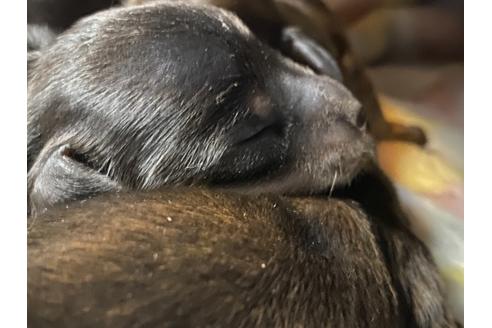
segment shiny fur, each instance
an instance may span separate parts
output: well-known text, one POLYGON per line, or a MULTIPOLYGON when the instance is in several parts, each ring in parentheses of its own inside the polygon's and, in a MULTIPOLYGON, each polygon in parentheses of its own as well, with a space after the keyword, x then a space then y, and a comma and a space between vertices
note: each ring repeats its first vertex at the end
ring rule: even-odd
POLYGON ((28 237, 28 323, 33 327, 376 327, 455 327, 444 305, 442 288, 434 265, 425 247, 393 216, 381 221, 365 214, 357 203, 335 199, 291 198, 272 196, 249 196, 187 188, 160 192, 107 195, 56 209, 41 217, 32 225, 28 237))
POLYGON ((57 38, 52 45, 38 52, 29 64, 28 97, 28 180, 29 202, 34 212, 57 203, 86 197, 100 192, 126 190, 150 190, 166 185, 219 185, 249 192, 314 193, 348 183, 373 157, 373 141, 366 132, 360 104, 341 83, 327 76, 320 76, 288 59, 258 40, 238 18, 229 12, 211 6, 194 6, 173 2, 164 2, 159 4, 108 10, 83 19, 57 38))

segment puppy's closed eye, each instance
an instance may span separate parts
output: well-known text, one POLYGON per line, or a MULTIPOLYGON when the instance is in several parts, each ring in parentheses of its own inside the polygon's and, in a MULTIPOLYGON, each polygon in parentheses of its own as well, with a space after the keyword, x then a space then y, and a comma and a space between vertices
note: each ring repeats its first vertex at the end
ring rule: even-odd
POLYGON ((236 128, 232 135, 233 143, 239 145, 246 143, 251 142, 257 141, 264 138, 280 138, 282 134, 282 125, 280 120, 274 115, 272 115, 266 118, 261 118, 256 115, 252 115, 251 117, 247 117, 245 121, 240 123, 236 128))

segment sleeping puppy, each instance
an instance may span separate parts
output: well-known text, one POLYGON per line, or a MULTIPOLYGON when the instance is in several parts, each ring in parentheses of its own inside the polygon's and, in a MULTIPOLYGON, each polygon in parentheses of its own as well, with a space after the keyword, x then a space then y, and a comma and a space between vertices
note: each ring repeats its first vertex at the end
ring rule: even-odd
POLYGON ((360 104, 340 82, 328 76, 320 76, 286 58, 258 40, 238 18, 229 12, 214 7, 189 5, 173 2, 164 2, 159 4, 117 9, 101 12, 80 21, 56 39, 54 44, 34 54, 29 62, 28 83, 28 199, 34 212, 60 202, 87 197, 102 192, 132 190, 150 190, 166 185, 211 185, 231 188, 245 192, 305 193, 309 195, 347 184, 374 157, 373 141, 366 132, 364 115, 360 104))
POLYGON ((365 213, 357 203, 348 200, 241 195, 189 188, 176 190, 168 188, 160 192, 105 195, 53 209, 46 214, 37 218, 28 235, 28 326, 33 327, 372 327, 455 327, 443 300, 443 293, 438 274, 427 250, 395 217, 375 218, 365 213))
MULTIPOLYGON (((337 76, 362 104, 367 118, 369 132, 378 140, 400 140, 424 145, 427 140, 424 131, 418 127, 403 125, 386 121, 384 117, 371 82, 362 65, 352 51, 344 30, 343 24, 324 2, 320 0, 186 0, 187 3, 208 4, 227 9, 237 14, 255 34, 271 46, 282 51, 288 57, 311 68, 318 74, 326 74, 330 75, 333 71, 331 67, 326 68, 326 61, 320 61, 320 57, 325 57, 327 52, 334 57, 334 61, 341 67, 337 76)), ((163 0, 122 0, 122 5, 136 5, 161 1, 163 0)))
MULTIPOLYGON (((378 141, 389 139, 402 140, 423 145, 427 142, 425 134, 420 128, 393 123, 386 121, 383 115, 371 83, 366 75, 362 66, 352 52, 344 32, 343 24, 321 0, 184 0, 187 3, 203 4, 212 5, 229 10, 237 14, 255 34, 272 47, 280 50, 287 56, 302 64, 310 66, 317 74, 329 74, 333 72, 331 65, 326 71, 326 62, 320 61, 319 57, 326 57, 323 53, 329 52, 340 67, 338 74, 340 79, 363 105, 363 109, 367 117, 369 131, 378 141), (307 42, 310 46, 306 47, 307 42)), ((28 24, 40 26, 45 29, 49 28, 56 31, 62 31, 84 16, 112 6, 127 5, 135 5, 156 2, 160 0, 95 0, 80 2, 76 4, 69 1, 59 0, 28 0, 28 24)), ((174 0, 174 2, 182 2, 183 0, 174 0)))

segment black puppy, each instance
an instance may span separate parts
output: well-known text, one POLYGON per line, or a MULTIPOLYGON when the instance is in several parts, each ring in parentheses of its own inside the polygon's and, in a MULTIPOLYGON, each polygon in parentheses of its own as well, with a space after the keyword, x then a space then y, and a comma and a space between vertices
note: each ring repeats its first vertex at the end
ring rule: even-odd
MULTIPOLYGON (((329 62, 319 60, 319 55, 327 50, 331 52, 341 68, 344 83, 363 105, 367 116, 369 132, 378 140, 393 139, 425 144, 426 140, 425 134, 420 128, 393 123, 386 121, 384 117, 371 84, 362 67, 351 52, 348 42, 344 34, 343 25, 321 0, 184 0, 189 3, 214 5, 231 11, 237 14, 255 34, 274 48, 280 49, 290 58, 309 66, 316 72, 320 74, 327 74, 326 66, 329 62), (292 32, 291 26, 297 26, 296 31, 292 32), (321 45, 312 47, 313 41, 321 45)), ((145 3, 157 2, 159 0, 113 0, 87 1, 74 3, 63 0, 28 0, 28 23, 61 31, 71 25, 80 18, 91 13, 114 6, 125 5, 135 5, 145 3)), ((173 0, 177 2, 183 0, 173 0)))
MULTIPOLYGON (((323 52, 329 51, 340 67, 338 76, 347 87, 362 104, 368 121, 368 130, 377 141, 384 140, 401 140, 422 145, 426 143, 426 136, 421 128, 413 126, 407 126, 385 120, 374 90, 364 68, 352 51, 345 33, 343 24, 333 12, 327 7, 327 3, 321 0, 184 0, 189 3, 210 4, 233 12, 238 15, 255 34, 274 48, 282 50, 284 54, 298 62, 309 66, 318 74, 330 74, 334 71, 326 60, 318 60, 323 57, 323 52)), ((122 0, 122 5, 136 5, 160 1, 158 0, 122 0)))
POLYGON ((214 7, 185 5, 181 3, 162 3, 154 5, 108 10, 82 20, 58 38, 53 45, 35 54, 30 60, 28 87, 28 188, 30 203, 34 210, 66 200, 81 198, 105 191, 152 189, 165 185, 183 185, 204 184, 234 187, 244 191, 315 193, 345 184, 366 165, 373 155, 373 142, 366 132, 361 106, 339 82, 327 76, 320 76, 282 56, 256 39, 237 17, 226 11, 214 7))

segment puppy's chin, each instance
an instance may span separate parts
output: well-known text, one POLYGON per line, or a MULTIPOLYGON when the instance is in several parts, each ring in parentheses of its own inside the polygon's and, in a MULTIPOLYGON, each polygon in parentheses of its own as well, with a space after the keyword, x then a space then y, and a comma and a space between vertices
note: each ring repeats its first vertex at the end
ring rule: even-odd
POLYGON ((276 174, 270 174, 267 178, 247 183, 227 186, 225 189, 248 194, 264 194, 299 195, 331 195, 334 190, 348 186, 357 177, 373 166, 375 161, 375 149, 373 139, 365 136, 348 144, 341 144, 322 147, 317 147, 313 144, 305 148, 310 150, 306 152, 300 152, 276 174))

